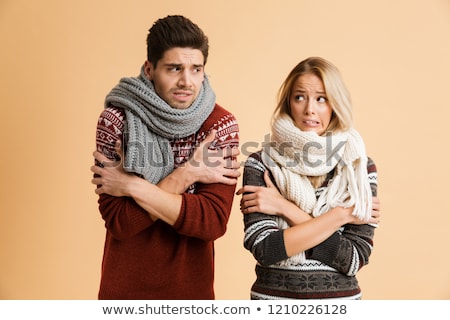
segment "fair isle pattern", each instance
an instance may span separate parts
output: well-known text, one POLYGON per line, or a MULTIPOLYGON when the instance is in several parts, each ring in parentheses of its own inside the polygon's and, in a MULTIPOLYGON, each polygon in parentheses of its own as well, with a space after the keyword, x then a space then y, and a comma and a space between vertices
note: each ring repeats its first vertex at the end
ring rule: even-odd
MULTIPOLYGON (((298 298, 282 298, 280 297, 267 295, 252 291, 251 292, 251 300, 294 300, 298 298)), ((338 300, 360 300, 361 298, 361 294, 356 294, 356 295, 349 297, 344 297, 340 298, 336 297, 331 299, 338 300)))
MULTIPOLYGON (((272 296, 275 299, 329 299, 344 298, 351 299, 356 296, 360 296, 361 292, 355 277, 343 277, 338 272, 329 270, 328 266, 316 262, 315 267, 304 268, 300 267, 296 268, 275 269, 265 268, 259 265, 256 268, 257 280, 252 287, 251 293, 253 298, 259 294, 272 296)), ((312 264, 314 261, 308 261, 304 263, 312 264)))
MULTIPOLYGON (((98 151, 102 153, 112 160, 115 156, 114 147, 116 139, 123 137, 123 133, 125 126, 125 114, 122 108, 108 107, 103 111, 99 117, 97 125, 97 138, 98 151)), ((213 123, 212 129, 216 129, 218 138, 217 142, 214 146, 221 149, 223 148, 238 147, 239 141, 239 130, 237 122, 235 118, 232 114, 226 114, 215 123, 213 123)), ((174 168, 181 166, 184 162, 188 160, 198 143, 206 138, 205 132, 199 132, 186 137, 182 137, 175 140, 170 141, 172 150, 174 155, 174 168)), ((191 185, 187 191, 189 193, 194 193, 195 189, 195 185, 191 185)))
POLYGON ((371 172, 368 174, 369 182, 372 184, 377 185, 377 173, 375 172, 371 172))
POLYGON ((342 277, 337 273, 321 269, 319 264, 316 268, 310 271, 294 270, 290 269, 276 270, 280 272, 257 266, 256 270, 258 279, 263 286, 261 286, 256 282, 251 289, 255 293, 260 293, 277 297, 281 299, 287 298, 294 299, 327 299, 349 297, 361 294, 355 277, 342 277))
POLYGON ((267 170, 262 162, 257 160, 253 157, 249 157, 246 161, 246 166, 251 167, 257 170, 262 173, 263 173, 267 170))
MULTIPOLYGON (((217 141, 214 145, 215 148, 220 149, 238 147, 239 141, 239 130, 237 122, 234 116, 230 114, 227 114, 214 124, 211 130, 216 129, 217 141)), ((175 168, 187 161, 194 151, 197 144, 206 138, 206 133, 203 132, 198 134, 194 134, 184 138, 180 138, 171 142, 172 150, 174 154, 174 166, 175 168)), ((190 186, 187 192, 190 193, 194 193, 195 189, 195 184, 190 186)))
POLYGON ((124 128, 124 114, 118 109, 110 107, 105 109, 102 113, 98 119, 97 128, 97 134, 96 138, 97 142, 97 150, 103 154, 110 159, 112 159, 115 157, 114 146, 118 136, 122 135, 124 128))
MULTIPOLYGON (((211 129, 216 129, 218 138, 214 147, 221 149, 231 147, 238 147, 239 138, 238 131, 238 124, 234 117, 230 115, 226 115, 220 119, 211 129)), ((191 155, 195 148, 197 143, 204 140, 207 135, 203 132, 198 134, 194 134, 187 137, 179 138, 177 140, 171 141, 172 150, 174 153, 175 167, 177 167, 186 161, 191 155)))
POLYGON ((276 221, 272 220, 264 220, 259 222, 258 222, 251 225, 246 233, 244 240, 244 243, 248 241, 250 236, 256 233, 256 231, 259 231, 256 238, 254 240, 253 245, 257 245, 273 232, 277 230, 278 229, 278 225, 276 221))
MULTIPOLYGON (((244 215, 245 230, 244 245, 254 256, 257 261, 255 269, 257 278, 251 289, 251 299, 361 299, 361 290, 355 275, 368 261, 373 248, 373 238, 376 225, 345 225, 322 243, 311 249, 306 251, 306 261, 302 263, 294 262, 284 263, 288 257, 284 249, 283 231, 278 226, 273 216, 256 213, 244 215)), ((248 158, 245 164, 243 179, 244 184, 265 186, 263 177, 265 169, 260 157, 260 153, 255 153, 248 158)), ((367 169, 373 196, 376 196, 377 182, 376 166, 369 157, 367 169)), ((330 172, 321 187, 315 190, 317 198, 327 187, 328 183, 334 175, 330 172)))
MULTIPOLYGON (((215 125, 212 129, 217 129, 218 141, 216 145, 217 148, 238 147, 239 136, 238 133, 239 131, 237 122, 234 116, 230 114, 227 114, 220 119, 215 125)), ((202 140, 206 137, 204 136, 198 138, 202 140)))
MULTIPOLYGON (((275 268, 280 270, 284 270, 289 271, 287 270, 306 271, 320 270, 327 271, 336 271, 335 269, 319 261, 311 259, 307 259, 304 263, 293 263, 290 265, 281 265, 277 266, 271 265, 275 268)), ((262 265, 258 263, 258 267, 262 267, 262 265)))

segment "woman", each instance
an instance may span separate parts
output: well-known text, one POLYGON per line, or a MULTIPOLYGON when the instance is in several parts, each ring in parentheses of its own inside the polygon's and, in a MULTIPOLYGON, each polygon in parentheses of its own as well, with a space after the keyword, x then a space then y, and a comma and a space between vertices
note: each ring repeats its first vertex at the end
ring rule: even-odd
POLYGON ((374 231, 379 221, 379 202, 376 197, 377 187, 377 174, 375 164, 366 154, 364 144, 360 136, 352 126, 352 115, 350 97, 337 68, 327 60, 317 57, 311 57, 299 63, 290 73, 280 88, 278 103, 273 116, 271 139, 260 151, 249 156, 245 165, 243 177, 243 186, 237 193, 241 197, 241 210, 244 215, 245 231, 244 245, 257 259, 256 272, 257 278, 251 289, 251 299, 330 299, 334 298, 361 299, 361 290, 355 276, 358 270, 367 263, 372 250, 374 231))

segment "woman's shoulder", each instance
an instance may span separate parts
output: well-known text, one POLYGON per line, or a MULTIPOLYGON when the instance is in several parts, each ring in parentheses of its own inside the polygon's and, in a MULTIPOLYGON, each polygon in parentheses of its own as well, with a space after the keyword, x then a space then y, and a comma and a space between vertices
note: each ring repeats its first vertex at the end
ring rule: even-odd
POLYGON ((258 169, 263 172, 267 170, 266 169, 262 160, 262 155, 261 157, 262 151, 260 150, 249 154, 245 162, 245 167, 254 167, 257 169, 258 169))
POLYGON ((368 157, 367 165, 367 169, 368 173, 375 173, 377 172, 377 168, 375 163, 373 159, 374 158, 368 157))
POLYGON ((377 196, 378 181, 378 177, 377 168, 372 158, 368 157, 367 167, 368 177, 372 192, 373 196, 377 196))

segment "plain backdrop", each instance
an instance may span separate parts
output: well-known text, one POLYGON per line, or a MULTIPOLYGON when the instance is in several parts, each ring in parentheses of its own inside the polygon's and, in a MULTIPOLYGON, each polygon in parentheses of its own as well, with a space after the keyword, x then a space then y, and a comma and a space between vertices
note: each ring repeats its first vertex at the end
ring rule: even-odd
MULTIPOLYGON (((365 140, 369 155, 375 160, 379 173, 379 196, 382 208, 382 222, 376 232, 374 250, 369 263, 358 274, 365 299, 450 299, 449 249, 450 221, 448 152, 450 104, 450 0, 380 0, 376 1, 342 0, 217 1, 81 0, 0 0, 0 63, 1 121, 0 176, 0 299, 97 299, 105 230, 97 208, 97 200, 91 180, 96 123, 106 94, 123 76, 136 76, 146 57, 146 34, 155 20, 170 14, 182 14, 193 20, 205 31, 210 41, 210 54, 206 68, 217 97, 217 102, 235 114, 241 129, 241 161, 261 143, 269 130, 269 119, 274 108, 277 90, 294 65, 308 56, 322 56, 338 66, 351 93, 354 105, 355 125, 365 140)), ((243 247, 243 225, 236 196, 227 233, 216 242, 216 299, 248 299, 254 276, 254 259, 243 247)))

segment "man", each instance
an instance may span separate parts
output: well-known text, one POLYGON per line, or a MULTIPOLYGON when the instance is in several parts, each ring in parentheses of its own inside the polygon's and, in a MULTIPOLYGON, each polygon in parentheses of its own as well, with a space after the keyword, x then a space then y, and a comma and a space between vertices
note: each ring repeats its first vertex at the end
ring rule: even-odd
POLYGON ((168 16, 156 21, 149 31, 147 38, 147 58, 138 77, 121 79, 119 83, 106 97, 105 108, 99 118, 97 129, 97 151, 93 153, 97 164, 90 169, 95 174, 91 182, 97 186, 99 209, 107 229, 98 299, 214 299, 214 241, 225 233, 234 195, 239 166, 236 160, 238 154, 239 130, 235 117, 215 102, 215 96, 204 70, 208 55, 208 39, 198 26, 183 16, 168 16))

